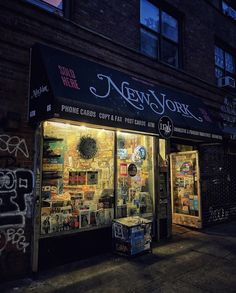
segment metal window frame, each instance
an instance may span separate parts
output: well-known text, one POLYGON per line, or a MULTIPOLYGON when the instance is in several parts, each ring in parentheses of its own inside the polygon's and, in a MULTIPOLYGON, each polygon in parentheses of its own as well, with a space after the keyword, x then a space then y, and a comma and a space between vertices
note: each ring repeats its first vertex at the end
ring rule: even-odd
MULTIPOLYGON (((157 58, 153 57, 153 58, 170 66, 176 68, 182 68, 182 53, 181 55, 182 49, 182 40, 181 27, 181 23, 180 18, 173 14, 175 13, 170 13, 168 10, 164 9, 160 6, 157 5, 157 4, 150 1, 150 3, 155 5, 158 8, 159 12, 159 25, 160 31, 156 32, 151 29, 140 22, 140 31, 142 29, 153 35, 158 38, 157 39, 157 46, 158 50, 157 54, 157 58), (162 12, 166 13, 177 20, 178 24, 178 41, 176 42, 170 39, 163 35, 162 30, 162 12), (161 52, 162 50, 162 44, 163 40, 167 41, 177 47, 178 51, 178 62, 177 66, 174 66, 162 60, 161 52)), ((140 42, 140 52, 141 50, 141 40, 140 42)))

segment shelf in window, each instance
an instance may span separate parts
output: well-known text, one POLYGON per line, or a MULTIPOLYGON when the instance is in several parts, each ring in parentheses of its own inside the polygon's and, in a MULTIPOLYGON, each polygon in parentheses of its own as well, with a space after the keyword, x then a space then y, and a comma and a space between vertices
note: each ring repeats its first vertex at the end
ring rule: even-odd
POLYGON ((61 138, 49 137, 44 137, 44 139, 43 137, 44 141, 62 141, 65 139, 61 138))
POLYGON ((64 177, 60 175, 59 176, 58 172, 63 172, 61 171, 43 171, 42 174, 42 178, 43 180, 52 179, 61 179, 64 177))
POLYGON ((47 155, 43 155, 43 159, 46 158, 44 159, 49 158, 58 158, 62 156, 58 154, 54 154, 50 155, 51 154, 47 155))
POLYGON ((77 229, 66 230, 58 232, 56 232, 45 234, 40 234, 40 239, 47 238, 55 237, 60 236, 72 234, 80 233, 82 232, 95 230, 102 229, 106 229, 111 228, 111 224, 105 224, 103 225, 97 226, 85 227, 77 229))
MULTIPOLYGON (((90 186, 92 185, 82 184, 80 185, 64 185, 65 190, 66 189, 75 188, 80 188, 84 186, 90 186)), ((94 186, 93 184, 92 186, 94 186)))

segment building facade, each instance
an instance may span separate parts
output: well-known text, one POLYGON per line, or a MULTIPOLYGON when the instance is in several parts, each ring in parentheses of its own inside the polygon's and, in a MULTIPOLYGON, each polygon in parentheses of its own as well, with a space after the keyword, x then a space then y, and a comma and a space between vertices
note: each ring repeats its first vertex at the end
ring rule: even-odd
POLYGON ((236 7, 233 1, 203 0, 197 2, 172 0, 88 1, 65 0, 61 1, 14 0, 0 2, 1 26, 1 62, 0 81, 1 85, 0 124, 0 256, 1 279, 11 278, 53 265, 77 259, 111 249, 112 237, 112 220, 116 218, 138 216, 152 220, 153 242, 170 237, 172 223, 200 228, 232 219, 236 216, 236 178, 234 172, 236 157, 235 143, 236 95, 235 81, 236 75, 236 7))

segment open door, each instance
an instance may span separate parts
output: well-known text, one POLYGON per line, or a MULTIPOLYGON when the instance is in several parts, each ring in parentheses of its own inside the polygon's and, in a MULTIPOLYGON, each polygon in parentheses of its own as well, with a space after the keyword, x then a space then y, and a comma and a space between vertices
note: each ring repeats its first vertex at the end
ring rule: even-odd
POLYGON ((202 227, 201 210, 201 204, 200 185, 199 180, 200 176, 199 171, 198 151, 188 151, 184 152, 174 153, 170 155, 171 181, 171 187, 172 209, 172 220, 174 224, 178 224, 193 227, 200 228, 202 227))

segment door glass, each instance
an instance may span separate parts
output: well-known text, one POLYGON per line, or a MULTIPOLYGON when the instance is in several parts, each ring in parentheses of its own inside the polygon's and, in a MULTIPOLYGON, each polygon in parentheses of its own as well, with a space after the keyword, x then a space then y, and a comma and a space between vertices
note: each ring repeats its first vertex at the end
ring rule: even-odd
POLYGON ((171 177, 173 209, 174 213, 190 215, 195 216, 199 216, 199 200, 198 179, 197 156, 197 152, 187 152, 185 153, 171 154, 171 177))
POLYGON ((138 215, 145 217, 152 217, 153 213, 153 188, 154 184, 153 167, 153 138, 149 136, 126 133, 118 133, 117 136, 117 218, 129 216, 138 215))

